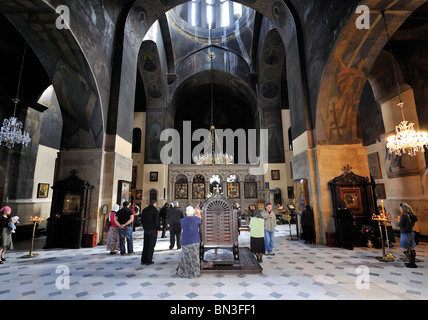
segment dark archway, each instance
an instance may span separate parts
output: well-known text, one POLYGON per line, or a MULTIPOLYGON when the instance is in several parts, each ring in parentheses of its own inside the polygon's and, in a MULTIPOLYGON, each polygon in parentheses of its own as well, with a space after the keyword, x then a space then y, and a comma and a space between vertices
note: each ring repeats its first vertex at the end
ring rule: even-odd
MULTIPOLYGON (((58 15, 53 8, 39 1, 31 9, 33 13, 29 15, 24 9, 29 4, 24 1, 2 1, 0 5, 0 11, 26 41, 45 71, 50 82, 45 84, 45 77, 41 77, 42 87, 46 88, 51 82, 55 88, 64 121, 62 147, 66 149, 81 148, 101 148, 103 144, 104 130, 102 103, 102 99, 99 93, 99 83, 95 78, 95 73, 90 66, 79 42, 75 37, 71 29, 58 29, 54 23, 58 15)), ((106 71, 105 66, 99 65, 99 71, 102 78, 106 71)))
MULTIPOLYGON (((236 78, 233 82, 226 79, 235 78, 227 73, 216 70, 211 70, 196 74, 181 84, 177 89, 173 101, 175 113, 174 120, 174 128, 180 133, 181 141, 183 138, 183 125, 184 121, 190 121, 192 134, 196 129, 209 129, 212 124, 217 129, 230 129, 234 132, 239 129, 243 129, 248 137, 248 129, 259 129, 257 114, 255 110, 256 101, 254 94, 250 94, 251 90, 248 86, 242 86, 243 82, 236 78), (209 79, 212 78, 214 83, 200 81, 197 79, 209 79), (211 123, 211 103, 213 112, 212 116, 213 120, 211 123)), ((238 156, 238 141, 235 137, 234 150, 234 154, 238 156)), ((192 141, 192 150, 195 145, 199 144, 199 141, 192 141)), ((238 158, 234 157, 234 162, 238 164, 238 158)))

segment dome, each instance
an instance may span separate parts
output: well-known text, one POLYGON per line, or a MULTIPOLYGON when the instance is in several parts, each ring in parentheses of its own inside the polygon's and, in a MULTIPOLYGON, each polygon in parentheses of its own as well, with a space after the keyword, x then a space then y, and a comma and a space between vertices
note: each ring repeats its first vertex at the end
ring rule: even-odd
POLYGON ((203 38, 217 38, 232 35, 237 30, 244 26, 249 19, 254 14, 254 10, 243 5, 229 0, 193 0, 175 7, 168 12, 170 18, 175 25, 191 35, 203 38))

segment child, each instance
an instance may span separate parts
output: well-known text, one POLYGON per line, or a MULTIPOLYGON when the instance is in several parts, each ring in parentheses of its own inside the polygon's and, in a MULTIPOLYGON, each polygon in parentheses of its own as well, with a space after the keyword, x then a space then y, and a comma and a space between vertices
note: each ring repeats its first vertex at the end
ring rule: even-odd
POLYGON ((11 233, 15 233, 16 228, 15 224, 17 223, 21 223, 19 221, 19 216, 14 216, 10 218, 8 225, 11 232, 11 233))

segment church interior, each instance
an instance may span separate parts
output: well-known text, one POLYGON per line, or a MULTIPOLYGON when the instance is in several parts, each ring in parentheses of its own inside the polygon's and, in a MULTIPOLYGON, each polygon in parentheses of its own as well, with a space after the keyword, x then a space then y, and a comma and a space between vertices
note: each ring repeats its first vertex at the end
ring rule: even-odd
MULTIPOLYGON (((318 254, 324 269, 329 254, 343 255, 344 231, 336 214, 343 201, 354 214, 353 245, 365 251, 371 245, 361 229, 372 224, 376 236, 373 245, 378 255, 386 248, 375 217, 388 214, 395 237, 399 239, 400 203, 409 203, 418 218, 416 230, 421 246, 420 273, 428 255, 425 244, 428 233, 428 169, 427 137, 421 148, 413 145, 400 155, 392 151, 388 140, 402 121, 413 124, 416 131, 428 130, 428 0, 383 0, 319 1, 277 0, 83 0, 3 0, 0 4, 0 116, 3 120, 0 149, 0 207, 9 206, 20 219, 15 237, 30 236, 35 224, 38 234, 46 235, 40 249, 90 250, 107 238, 104 229, 107 215, 114 205, 129 201, 143 209, 156 199, 158 208, 178 200, 182 209, 204 203, 219 194, 241 208, 243 225, 255 210, 262 211, 269 202, 278 217, 278 235, 300 237, 299 214, 307 205, 313 209, 316 244, 308 247, 315 262, 318 254), (232 157, 230 163, 200 164, 197 159, 206 149, 203 144, 211 139, 211 127, 215 127, 216 147, 232 157), (3 135, 6 119, 17 117, 30 140, 26 143, 3 135), (316 254, 316 245, 324 251, 316 254)), ((289 242, 278 240, 278 249, 306 250, 302 241, 289 242)), ((418 295, 411 288, 396 299, 428 298, 426 289, 417 289, 418 295)), ((280 268, 271 256, 263 267, 263 273, 271 275, 269 268, 280 268)), ((264 287, 274 299, 273 281, 264 278, 264 287)), ((227 280, 218 278, 212 285, 219 290, 227 280)), ((212 294, 218 298, 234 296, 223 291, 212 294)), ((248 231, 242 230, 239 237, 247 244, 248 231)), ((261 298, 257 293, 244 294, 240 298, 261 298)), ((341 292, 328 296, 334 298, 351 297, 341 292)), ((310 294, 297 290, 298 298, 309 298, 310 294)), ((245 290, 244 279, 237 279, 237 287, 245 290)), ((170 292, 164 298, 170 299, 179 294, 170 292)), ((400 253, 398 239, 393 248, 400 253)), ((368 251, 349 254, 364 256, 368 251)), ((422 286, 422 280, 411 278, 422 286)))

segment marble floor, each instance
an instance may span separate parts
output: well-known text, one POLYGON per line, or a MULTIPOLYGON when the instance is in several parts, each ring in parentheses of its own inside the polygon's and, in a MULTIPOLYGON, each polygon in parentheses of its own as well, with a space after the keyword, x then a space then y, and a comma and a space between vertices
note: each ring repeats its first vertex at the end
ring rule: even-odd
MULTIPOLYGON (((341 248, 333 248, 322 245, 306 245, 301 240, 295 241, 288 240, 289 230, 287 225, 277 226, 275 235, 274 256, 264 256, 263 270, 262 274, 207 274, 195 279, 183 279, 178 277, 175 272, 180 256, 180 250, 169 250, 169 238, 164 239, 158 238, 154 258, 155 264, 148 266, 142 266, 139 261, 143 243, 143 231, 139 227, 134 234, 134 246, 136 254, 124 256, 108 254, 104 244, 94 248, 70 249, 42 249, 45 242, 44 238, 36 239, 34 252, 40 255, 37 257, 28 259, 20 258, 29 252, 30 241, 15 243, 15 249, 7 252, 7 261, 0 266, 0 300, 134 300, 335 300, 426 300, 428 296, 428 243, 421 242, 417 248, 418 258, 422 260, 416 269, 405 268, 403 261, 399 259, 403 255, 397 245, 390 250, 396 257, 395 262, 383 262, 376 259, 382 253, 380 249, 366 248, 356 248, 352 251, 341 248)), ((240 246, 249 247, 249 232, 241 232, 239 240, 240 246)))

